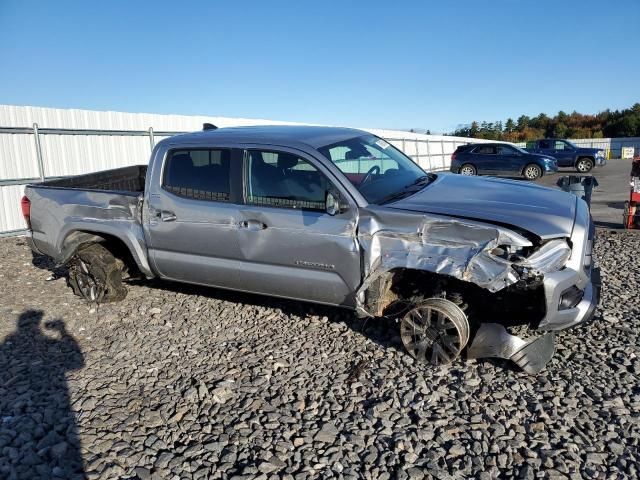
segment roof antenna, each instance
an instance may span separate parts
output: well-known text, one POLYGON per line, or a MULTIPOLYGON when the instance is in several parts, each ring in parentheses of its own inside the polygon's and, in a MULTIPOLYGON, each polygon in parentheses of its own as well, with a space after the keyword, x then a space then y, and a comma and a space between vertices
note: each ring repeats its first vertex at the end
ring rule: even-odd
POLYGON ((218 129, 218 127, 210 123, 203 123, 203 129, 204 131, 209 130, 214 130, 218 129))

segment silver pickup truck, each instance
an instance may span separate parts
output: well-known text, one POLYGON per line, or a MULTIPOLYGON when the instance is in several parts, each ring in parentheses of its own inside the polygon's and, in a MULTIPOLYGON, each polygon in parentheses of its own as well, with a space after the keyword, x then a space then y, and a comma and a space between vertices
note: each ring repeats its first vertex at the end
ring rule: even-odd
POLYGON ((400 324, 400 338, 411 355, 431 365, 447 365, 464 352, 468 358, 499 357, 513 360, 530 374, 541 370, 554 353, 554 331, 576 326, 592 318, 598 299, 598 280, 592 257, 594 228, 586 203, 567 193, 516 181, 427 173, 387 141, 365 132, 346 128, 288 126, 218 128, 172 137, 157 144, 147 166, 129 167, 28 185, 22 202, 33 250, 69 266, 69 283, 76 293, 93 302, 117 301, 126 295, 125 278, 138 275, 345 307, 364 317, 392 317, 400 324), (527 339, 511 334, 508 329, 523 324, 527 339))

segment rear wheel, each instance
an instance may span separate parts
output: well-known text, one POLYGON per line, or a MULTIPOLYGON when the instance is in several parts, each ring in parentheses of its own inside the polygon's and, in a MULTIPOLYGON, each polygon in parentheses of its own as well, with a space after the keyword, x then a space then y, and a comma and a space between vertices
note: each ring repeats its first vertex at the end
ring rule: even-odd
POLYGON ((474 165, 469 164, 465 164, 460 167, 459 172, 462 175, 473 176, 477 175, 477 170, 474 165))
POLYGON ((529 164, 524 168, 523 173, 524 177, 528 180, 535 180, 541 177, 542 175, 542 170, 540 166, 535 164, 529 164))
POLYGON ((594 163, 592 159, 588 158, 579 158, 576 164, 576 170, 580 173, 587 173, 593 169, 594 163))
POLYGON ((99 303, 120 301, 126 297, 127 289, 122 283, 122 276, 124 269, 124 263, 116 258, 101 244, 96 243, 82 247, 70 261, 68 282, 75 294, 93 303, 99 303))
POLYGON ((466 314, 458 305, 444 298, 429 298, 414 305, 403 318, 400 325, 402 342, 409 353, 419 361, 436 366, 447 365, 454 361, 465 347, 469 339, 469 325, 466 314))

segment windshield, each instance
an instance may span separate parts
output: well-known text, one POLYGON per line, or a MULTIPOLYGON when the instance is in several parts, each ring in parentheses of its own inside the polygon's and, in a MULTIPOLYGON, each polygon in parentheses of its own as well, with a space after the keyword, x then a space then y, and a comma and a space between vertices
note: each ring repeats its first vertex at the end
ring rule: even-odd
POLYGON ((413 193, 424 186, 430 178, 424 171, 402 152, 386 141, 373 135, 366 135, 353 138, 318 148, 320 152, 337 166, 365 198, 368 202, 380 204, 407 194, 413 193))
POLYGON ((571 142, 567 140, 563 140, 563 142, 567 144, 573 148, 575 149, 579 148, 576 145, 571 142))

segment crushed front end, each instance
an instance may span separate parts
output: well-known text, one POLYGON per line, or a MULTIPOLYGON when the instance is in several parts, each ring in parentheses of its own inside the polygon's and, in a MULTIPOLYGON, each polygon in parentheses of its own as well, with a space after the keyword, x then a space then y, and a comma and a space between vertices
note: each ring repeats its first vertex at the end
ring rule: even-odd
MULTIPOLYGON (((365 270, 364 281, 357 295, 357 310, 361 316, 381 316, 390 309, 399 312, 397 306, 424 299, 445 298, 463 308, 469 326, 460 327, 460 315, 451 305, 443 310, 436 304, 410 311, 401 322, 407 322, 415 329, 422 328, 428 339, 451 337, 458 331, 468 331, 468 345, 459 341, 445 354, 425 350, 417 335, 409 336, 405 345, 412 354, 428 361, 431 354, 438 365, 466 350, 467 358, 499 357, 513 360, 529 373, 538 373, 554 354, 554 331, 571 327, 591 319, 598 301, 598 284, 592 256, 594 229, 586 204, 580 201, 571 235, 543 240, 524 230, 483 223, 472 220, 409 212, 368 212, 360 218, 359 241, 362 247, 365 270), (516 325, 527 325, 531 334, 525 339, 510 334, 507 329, 516 325), (433 315, 448 331, 438 332, 425 326, 433 315), (430 318, 416 321, 421 311, 430 318), (453 312, 450 318, 446 317, 448 311, 453 312)), ((402 324, 403 333, 408 329, 402 324)))

